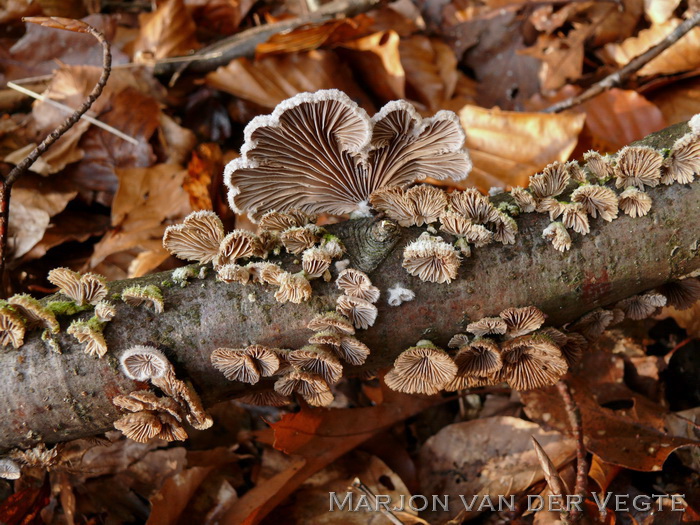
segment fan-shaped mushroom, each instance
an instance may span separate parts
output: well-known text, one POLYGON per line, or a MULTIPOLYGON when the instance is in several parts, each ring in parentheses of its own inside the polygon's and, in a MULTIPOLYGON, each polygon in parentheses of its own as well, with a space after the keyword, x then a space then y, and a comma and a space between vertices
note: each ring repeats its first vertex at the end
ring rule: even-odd
POLYGON ((29 327, 41 326, 53 333, 58 333, 60 328, 59 324, 54 313, 49 309, 44 306, 36 299, 27 294, 17 294, 9 298, 8 302, 26 321, 29 327))
POLYGON ((378 311, 375 305, 363 299, 345 295, 341 295, 338 299, 336 309, 338 313, 350 319, 353 324, 356 328, 365 329, 373 325, 376 319, 378 311))
POLYGON ((506 342, 501 347, 503 366, 500 373, 500 379, 505 381, 513 388, 517 390, 529 390, 555 384, 566 372, 568 367, 559 347, 543 334, 521 336, 506 342))
POLYGON ((228 264, 234 264, 240 259, 244 259, 256 256, 262 256, 262 246, 259 237, 250 232, 243 230, 232 230, 222 241, 214 261, 214 266, 219 267, 228 264))
POLYGON ((619 201, 619 206, 622 211, 633 218, 644 216, 650 211, 652 204, 652 200, 646 192, 638 190, 636 187, 629 187, 620 194, 619 201))
POLYGON ((138 381, 146 381, 163 377, 167 374, 172 371, 172 366, 167 358, 162 352, 155 348, 150 346, 136 345, 123 352, 120 357, 120 362, 123 373, 129 378, 138 381))
POLYGON ((672 306, 679 310, 685 310, 689 308, 700 299, 700 279, 696 278, 687 278, 682 280, 669 282, 661 286, 658 291, 667 298, 667 305, 672 306))
POLYGON ((63 294, 69 297, 80 306, 88 304, 95 304, 105 298, 108 292, 106 280, 104 277, 93 273, 87 273, 83 275, 77 272, 72 271, 67 268, 57 268, 50 271, 48 275, 48 279, 52 284, 56 285, 63 294))
POLYGON ((500 335, 505 334, 508 326, 503 318, 499 317, 485 317, 469 324, 466 330, 471 333, 479 337, 491 334, 496 334, 500 335))
POLYGON ((457 271, 460 264, 460 260, 455 248, 451 245, 442 241, 441 237, 432 237, 425 233, 405 247, 403 254, 403 261, 402 266, 411 274, 425 281, 440 283, 449 283, 457 277, 457 271))
POLYGON ((163 237, 163 245, 167 251, 181 259, 196 261, 203 264, 210 262, 217 256, 220 245, 224 238, 224 225, 214 212, 202 210, 191 213, 184 219, 183 223, 167 227, 163 237))
POLYGON ((552 222, 548 227, 543 230, 542 237, 550 241, 555 249, 562 252, 569 250, 571 248, 572 240, 563 223, 559 222, 552 222))
POLYGON ((336 356, 330 351, 318 346, 312 344, 289 352, 288 357, 289 362, 295 367, 301 370, 319 375, 329 384, 336 384, 342 376, 342 365, 336 356))
POLYGON ((336 285, 347 295, 363 299, 374 304, 380 297, 380 291, 377 287, 373 286, 369 278, 365 273, 355 269, 349 268, 341 271, 336 280, 336 285))
POLYGON ((595 218, 599 215, 604 220, 610 222, 618 216, 618 197, 612 189, 602 186, 590 184, 586 184, 581 186, 572 192, 571 199, 574 202, 580 203, 588 214, 595 218))
POLYGON ((477 338, 460 349, 454 360, 457 367, 457 372, 455 376, 444 388, 448 391, 453 391, 482 386, 494 383, 502 366, 501 351, 495 341, 487 338, 477 338))
POLYGON ((661 154, 653 148, 645 146, 626 146, 618 152, 616 164, 614 170, 616 177, 616 188, 622 188, 634 187, 643 191, 645 186, 655 187, 659 184, 661 175, 661 169, 663 158, 661 154))
POLYGON ((663 163, 664 170, 665 172, 661 179, 661 183, 668 184, 675 182, 682 184, 689 184, 694 180, 694 176, 700 173, 700 134, 692 132, 685 135, 679 139, 674 143, 668 156, 663 163))
POLYGON ((93 318, 87 321, 74 320, 69 326, 66 331, 81 343, 85 343, 85 353, 92 356, 103 357, 106 353, 108 348, 102 332, 103 324, 97 318, 93 318))
POLYGON ((299 393, 311 406, 328 406, 333 400, 333 396, 327 383, 321 376, 292 367, 275 382, 274 387, 275 391, 284 396, 289 396, 294 392, 299 393))
POLYGON ((276 300, 281 303, 290 302, 298 304, 309 299, 312 293, 311 285, 304 275, 285 272, 276 278, 279 288, 274 295, 276 300))
POLYGON ((257 383, 261 377, 268 377, 274 374, 279 368, 279 359, 275 352, 268 348, 260 345, 252 345, 242 349, 219 348, 213 351, 210 357, 213 366, 222 373, 229 381, 239 381, 251 384, 257 383))
POLYGON ((537 174, 530 177, 530 183, 528 188, 533 195, 539 199, 547 197, 556 197, 565 191, 570 180, 570 176, 566 165, 557 161, 545 167, 542 173, 537 174))
POLYGON ((352 322, 346 317, 336 312, 323 312, 325 313, 318 314, 308 323, 307 328, 316 331, 324 331, 330 329, 346 334, 351 335, 355 335, 355 329, 352 322))
POLYGON ((527 334, 539 328, 545 322, 545 314, 535 306, 527 306, 529 307, 514 308, 514 307, 503 310, 499 315, 507 325, 507 333, 509 337, 515 337, 527 334))
POLYGON ((154 285, 141 286, 135 285, 123 289, 121 293, 121 297, 124 302, 132 306, 137 306, 144 305, 151 308, 156 313, 162 313, 164 310, 164 300, 160 289, 154 285))
POLYGON ((633 296, 618 302, 615 306, 623 311, 627 317, 633 320, 639 320, 644 319, 653 315, 662 307, 666 305, 667 299, 662 295, 658 293, 646 293, 639 295, 633 296))
POLYGON ((454 378, 457 372, 457 366, 447 353, 435 346, 430 341, 419 341, 415 347, 411 347, 400 354, 395 361, 392 369, 385 377, 385 382, 389 388, 404 393, 433 394, 438 392, 450 381, 454 378))

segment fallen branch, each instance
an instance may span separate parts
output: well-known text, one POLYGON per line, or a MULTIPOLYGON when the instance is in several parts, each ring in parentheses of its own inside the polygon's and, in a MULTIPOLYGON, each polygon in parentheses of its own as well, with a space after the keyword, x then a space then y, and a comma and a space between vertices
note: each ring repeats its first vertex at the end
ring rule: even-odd
POLYGON ((78 20, 54 17, 31 17, 22 20, 32 23, 36 23, 44 26, 76 32, 87 33, 96 38, 103 48, 103 64, 101 76, 91 92, 81 106, 77 109, 58 127, 53 131, 0 181, 0 283, 3 282, 4 272, 7 254, 7 245, 11 191, 13 185, 36 161, 43 153, 80 120, 100 95, 109 77, 111 70, 111 54, 110 45, 102 33, 88 24, 78 20))
MULTIPOLYGON (((527 214, 518 218, 520 232, 515 245, 483 247, 461 263, 458 279, 448 285, 423 282, 408 275, 401 265, 403 246, 419 237, 422 228, 401 228, 388 221, 368 219, 349 221, 326 227, 343 240, 351 257, 351 266, 369 272, 373 283, 382 290, 377 323, 357 336, 373 350, 365 366, 345 368, 348 375, 390 366, 399 353, 425 337, 444 347, 453 334, 463 331, 468 322, 513 306, 535 305, 548 314, 548 324, 555 326, 572 321, 591 310, 700 270, 699 223, 693 219, 700 208, 700 181, 689 185, 662 186, 648 190, 654 204, 649 215, 638 219, 622 216, 612 222, 594 221, 589 236, 575 236, 573 250, 560 254, 541 235, 550 220, 539 214, 527 214), (398 283, 415 291, 415 300, 393 308, 386 303, 386 290, 398 283)), ((110 295, 118 294, 125 286, 154 284, 162 289, 166 310, 160 315, 119 302, 115 318, 103 331, 110 351, 102 360, 85 355, 82 346, 64 332, 70 320, 62 318, 62 332, 56 337, 64 353, 51 352, 35 330, 27 335, 23 348, 0 353, 0 366, 6 372, 0 391, 6 411, 0 423, 0 447, 29 446, 40 441, 52 443, 98 434, 111 428, 120 413, 111 403, 111 398, 146 386, 128 379, 119 370, 117 356, 135 344, 157 345, 173 363, 179 377, 191 380, 207 406, 252 390, 250 386, 227 381, 210 363, 210 352, 219 347, 239 347, 254 343, 271 347, 298 348, 305 345, 312 332, 305 325, 316 313, 333 309, 340 293, 333 282, 313 281, 312 300, 298 305, 276 303, 273 288, 257 284, 242 285, 217 282, 213 275, 181 287, 172 283, 170 271, 110 284, 110 295)), ((643 142, 658 148, 669 147, 689 129, 681 123, 649 137, 643 142)), ((283 264, 292 269, 293 258, 288 257, 283 264)))
POLYGON ((604 91, 620 85, 632 75, 675 43, 700 23, 700 9, 691 16, 676 27, 676 28, 657 44, 653 46, 643 53, 632 59, 627 65, 597 82, 579 95, 559 102, 543 110, 546 113, 558 113, 579 105, 596 96, 604 91))

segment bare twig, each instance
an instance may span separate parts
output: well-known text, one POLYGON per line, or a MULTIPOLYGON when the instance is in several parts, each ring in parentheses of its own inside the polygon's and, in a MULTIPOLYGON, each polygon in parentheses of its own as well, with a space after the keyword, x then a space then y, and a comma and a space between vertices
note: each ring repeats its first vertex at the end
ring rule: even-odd
POLYGON ((364 484, 359 478, 355 478, 352 483, 351 488, 357 489, 370 499, 374 504, 374 508, 377 508, 393 525, 404 525, 402 521, 392 512, 383 506, 377 504, 376 496, 367 485, 364 484))
MULTIPOLYGON (((559 496, 564 500, 568 492, 565 484, 559 475, 554 465, 544 449, 539 443, 533 435, 531 438, 548 486, 552 495, 559 496)), ((568 525, 571 523, 570 514, 564 505, 560 515, 563 525, 568 525)))
POLYGON ((700 9, 680 24, 660 42, 643 53, 632 59, 626 66, 602 79, 594 84, 581 94, 559 102, 545 109, 544 113, 558 113, 589 100, 606 90, 620 85, 636 72, 667 49, 700 23, 700 9))
MULTIPOLYGON (((576 480, 574 491, 574 495, 579 496, 579 500, 583 501, 587 492, 588 472, 588 468, 587 457, 582 426, 582 420, 580 411, 572 396, 569 386, 565 380, 560 380, 557 384, 558 390, 563 400, 576 444, 577 459, 576 480)), ((569 517, 571 522, 575 522, 579 520, 581 515, 576 506, 572 507, 569 517)))
POLYGON ((101 32, 82 21, 56 17, 31 17, 22 19, 27 22, 39 24, 43 26, 83 33, 87 33, 95 37, 103 47, 103 67, 101 75, 97 83, 82 105, 58 127, 53 131, 0 181, 0 282, 3 282, 4 272, 7 254, 7 243, 9 223, 9 211, 11 190, 13 185, 34 163, 41 155, 76 123, 100 95, 109 77, 111 69, 111 52, 109 43, 101 32))

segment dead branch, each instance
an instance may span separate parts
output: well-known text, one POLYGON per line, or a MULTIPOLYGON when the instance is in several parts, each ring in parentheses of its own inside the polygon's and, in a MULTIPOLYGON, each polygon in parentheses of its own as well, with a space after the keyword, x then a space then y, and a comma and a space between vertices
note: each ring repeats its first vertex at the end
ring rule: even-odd
POLYGON ((546 113, 558 113, 579 105, 596 96, 604 91, 623 84, 628 78, 679 40, 700 23, 700 10, 697 10, 692 16, 681 23, 660 42, 632 60, 622 68, 597 82, 579 95, 559 102, 543 110, 546 113))
POLYGON ((27 22, 36 23, 48 27, 90 34, 98 40, 103 50, 103 63, 101 76, 91 92, 81 106, 77 109, 58 127, 53 131, 0 181, 0 282, 3 282, 4 272, 7 254, 7 241, 9 225, 9 215, 11 192, 12 186, 22 175, 26 173, 41 155, 63 135, 76 124, 89 109, 102 92, 111 72, 111 50, 110 45, 101 32, 82 21, 56 17, 34 17, 22 19, 27 22))
MULTIPOLYGON (((700 181, 689 185, 661 186, 648 190, 654 204, 650 213, 642 218, 621 217, 611 222, 594 221, 589 236, 575 236, 573 250, 560 254, 541 236, 549 218, 538 214, 527 214, 518 218, 520 233, 515 245, 483 247, 461 263, 458 279, 448 285, 423 282, 408 275, 401 265, 403 246, 419 237, 422 228, 401 228, 388 221, 368 219, 348 221, 327 227, 344 241, 353 267, 369 272, 373 283, 385 292, 378 302, 379 314, 375 325, 357 336, 373 350, 364 367, 345 367, 347 375, 389 366, 400 352, 427 337, 444 348, 453 334, 463 331, 470 321, 497 313, 506 307, 536 305, 548 315, 547 323, 554 326, 569 322, 592 310, 700 270, 700 254, 696 243, 700 235, 700 222, 693 220, 700 206, 700 181), (415 291, 416 299, 393 308, 386 303, 386 290, 398 283, 415 291)), ((274 287, 256 284, 243 285, 217 282, 213 275, 184 287, 174 284, 169 271, 140 278, 110 283, 110 296, 133 284, 160 286, 166 307, 162 315, 118 302, 116 317, 103 331, 110 351, 102 360, 85 355, 82 346, 64 331, 72 319, 61 318, 62 332, 58 337, 63 353, 51 352, 36 330, 27 334, 23 348, 0 353, 0 365, 6 376, 0 387, 6 415, 0 421, 0 448, 28 446, 40 441, 52 443, 98 434, 111 428, 119 414, 110 399, 145 386, 129 380, 118 369, 118 355, 135 344, 157 345, 175 365, 178 377, 190 379, 208 406, 240 394, 253 388, 228 381, 210 365, 210 352, 219 347, 241 347, 255 342, 269 347, 298 348, 306 344, 311 332, 305 325, 316 313, 333 309, 340 293, 333 282, 313 281, 313 297, 303 304, 279 304, 274 298, 274 287)), ((657 148, 669 147, 688 130, 687 124, 679 124, 650 136, 642 142, 657 148)), ((294 272, 293 257, 282 264, 294 272)))

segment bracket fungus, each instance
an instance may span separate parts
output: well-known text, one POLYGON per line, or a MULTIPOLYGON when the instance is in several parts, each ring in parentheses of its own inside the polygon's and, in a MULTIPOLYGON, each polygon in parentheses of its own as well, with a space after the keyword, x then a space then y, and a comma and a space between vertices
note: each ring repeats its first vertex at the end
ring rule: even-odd
POLYGON ((318 331, 333 330, 344 334, 351 335, 355 335, 355 329, 353 323, 346 317, 336 312, 327 312, 318 314, 307 324, 307 328, 314 331, 318 331))
POLYGON ((377 287, 373 286, 367 274, 355 269, 349 268, 340 272, 336 280, 337 287, 343 291, 346 295, 362 299, 373 303, 377 302, 380 296, 380 291, 377 287))
POLYGON ((507 326, 506 334, 510 337, 516 337, 524 335, 534 331, 541 327, 545 320, 545 314, 535 306, 529 306, 525 307, 517 308, 514 307, 503 310, 499 315, 505 322, 507 326))
POLYGON ((404 393, 433 395, 437 393, 447 385, 455 376, 457 372, 457 366, 445 351, 437 347, 427 340, 417 342, 416 346, 408 349, 401 353, 395 361, 393 367, 384 378, 386 385, 393 390, 404 393))
POLYGON ((498 216, 496 208, 492 205, 488 197, 482 194, 477 189, 469 188, 463 191, 457 191, 450 194, 450 204, 453 210, 477 224, 482 224, 492 222, 498 220, 498 216))
POLYGON ((138 306, 143 305, 151 308, 156 313, 162 313, 164 310, 164 301, 162 293, 158 287, 154 285, 141 286, 137 285, 125 288, 121 293, 121 297, 124 302, 132 306, 138 306))
POLYGON ((20 478, 21 474, 21 469, 19 465, 13 460, 9 458, 0 458, 0 478, 8 480, 16 480, 20 478))
POLYGON ((290 396, 295 392, 301 395, 304 400, 311 406, 328 406, 333 400, 333 395, 327 382, 319 375, 301 370, 292 366, 288 371, 283 374, 274 384, 274 390, 283 396, 290 396))
POLYGON ((416 276, 423 281, 439 283, 449 283, 456 278, 460 262, 457 252, 453 246, 445 242, 439 237, 433 237, 424 232, 419 238, 406 246, 403 253, 403 261, 402 265, 411 275, 416 276))
POLYGON ((163 245, 166 250, 180 259, 195 261, 203 264, 213 261, 216 257, 224 237, 224 227, 219 217, 213 211, 196 211, 188 215, 181 224, 170 226, 166 228, 163 239, 163 245))
POLYGON ((108 293, 107 281, 103 276, 92 273, 87 273, 82 275, 67 268, 55 268, 48 273, 48 280, 53 284, 59 287, 60 292, 70 298, 79 306, 83 306, 89 304, 95 304, 104 299, 108 293))
POLYGON ((639 190, 635 187, 630 187, 622 192, 619 198, 619 208, 628 215, 633 218, 645 216, 650 211, 652 204, 651 197, 645 192, 639 190))
POLYGON ((277 301, 281 303, 290 302, 297 304, 310 299, 312 293, 312 289, 308 279, 301 273, 293 274, 285 272, 275 279, 280 288, 275 292, 274 296, 277 301))
POLYGON ((615 192, 610 188, 603 186, 589 184, 585 184, 574 190, 571 195, 571 202, 580 203, 588 214, 595 218, 599 215, 604 220, 609 222, 615 219, 618 215, 618 198, 615 192))
POLYGON ((136 381, 146 381, 165 376, 172 366, 166 356, 160 351, 153 347, 137 345, 130 348, 121 354, 120 358, 120 362, 123 373, 129 378, 136 381))
POLYGON ((236 399, 237 402, 250 405, 257 406, 280 407, 285 406, 291 403, 291 399, 288 397, 280 394, 274 390, 263 390, 265 391, 256 392, 247 394, 236 399))
POLYGON ((485 317, 471 323, 467 326, 466 330, 476 336, 480 337, 493 334, 502 335, 506 333, 508 326, 505 320, 500 317, 485 317))
POLYGON ((110 303, 106 301, 101 301, 95 305, 95 316, 99 321, 103 322, 109 322, 114 318, 116 314, 116 310, 115 306, 110 303))
POLYGON ((495 341, 487 338, 476 338, 475 340, 460 348, 454 359, 457 369, 456 375, 444 388, 448 391, 454 391, 497 383, 497 376, 502 366, 501 353, 499 346, 495 341))
POLYGON ((339 360, 334 353, 321 346, 311 344, 289 352, 288 357, 289 363, 300 370, 318 375, 324 379, 329 385, 336 384, 342 376, 343 367, 339 360))
POLYGON ((609 156, 603 156, 599 153, 595 151, 589 151, 584 154, 584 160, 586 163, 586 169, 594 178, 603 183, 611 179, 614 175, 614 169, 609 156))
POLYGON ((667 301, 666 297, 658 293, 646 293, 624 299, 618 302, 615 307, 620 309, 624 312, 625 316, 633 320, 639 320, 647 318, 658 312, 661 307, 665 306, 667 301))
POLYGON ((672 281, 661 286, 658 291, 667 298, 667 305, 672 306, 679 310, 685 310, 691 308, 696 301, 700 300, 700 278, 687 278, 679 281, 672 281))
POLYGON ((376 306, 369 301, 356 297, 345 295, 341 295, 337 300, 336 311, 340 314, 350 319, 353 324, 356 328, 365 329, 373 325, 376 319, 378 311, 376 306))
POLYGON ((79 320, 74 320, 69 326, 66 331, 69 335, 71 335, 81 343, 85 343, 85 353, 91 356, 95 356, 101 358, 107 353, 108 349, 107 344, 104 338, 103 331, 104 323, 100 321, 96 316, 85 321, 79 320))
POLYGON ((219 267, 228 264, 236 263, 240 259, 245 259, 255 256, 259 257, 263 255, 262 245, 258 236, 250 232, 242 230, 234 230, 225 236, 220 245, 218 252, 214 260, 214 266, 219 267))
POLYGON ((27 294, 18 294, 9 298, 7 302, 26 322, 27 327, 31 328, 36 327, 42 327, 52 333, 59 333, 60 326, 54 313, 48 308, 44 306, 36 299, 27 294))
POLYGON ((317 217, 315 214, 308 214, 298 209, 292 209, 287 212, 280 212, 273 210, 266 212, 261 218, 259 222, 259 228, 264 231, 278 234, 290 228, 304 226, 315 221, 317 217))
POLYGON ((501 380, 506 382, 513 388, 517 390, 529 390, 554 384, 568 371, 568 366, 559 347, 547 336, 539 334, 521 336, 506 342, 501 346, 501 355, 503 363, 499 376, 501 380))
POLYGON ((536 198, 541 199, 548 197, 555 197, 563 193, 566 189, 570 180, 569 170, 565 163, 555 162, 545 167, 541 173, 531 176, 529 180, 529 189, 536 198))
POLYGON ((700 135, 694 132, 685 135, 677 140, 672 147, 667 158, 663 162, 663 174, 661 180, 662 184, 671 184, 675 182, 682 184, 688 184, 692 182, 696 174, 700 173, 700 135))
POLYGON ((617 155, 614 171, 616 178, 616 188, 622 188, 635 187, 642 192, 645 186, 654 187, 660 183, 661 173, 661 168, 663 161, 663 156, 653 148, 645 146, 626 146, 619 151, 617 155))
POLYGON ((255 385, 262 377, 270 377, 277 371, 280 365, 280 361, 276 353, 269 348, 259 345, 252 345, 241 349, 219 348, 213 351, 210 357, 213 366, 222 373, 229 381, 239 381, 255 385))
POLYGON ((605 330, 615 322, 615 313, 611 310, 601 308, 597 308, 583 316, 572 325, 571 329, 581 333, 588 341, 593 341, 599 338, 605 330))
POLYGON ((302 267, 307 276, 313 278, 317 278, 323 276, 328 270, 333 259, 325 249, 313 247, 304 251, 302 255, 302 267))
POLYGON ((561 222, 553 222, 543 231, 542 236, 545 239, 550 241, 555 249, 562 252, 569 250, 572 244, 572 240, 563 223, 561 222))
POLYGON ((240 157, 228 164, 225 171, 225 182, 229 189, 229 203, 236 213, 248 212, 255 220, 270 210, 282 212, 295 208, 308 212, 337 214, 366 213, 368 199, 374 191, 387 186, 405 186, 423 178, 463 180, 471 169, 470 159, 463 149, 464 133, 456 114, 442 110, 431 118, 423 119, 408 102, 402 100, 389 102, 372 118, 345 94, 336 90, 322 90, 314 93, 302 93, 280 103, 270 115, 256 117, 245 127, 245 140, 240 157))

